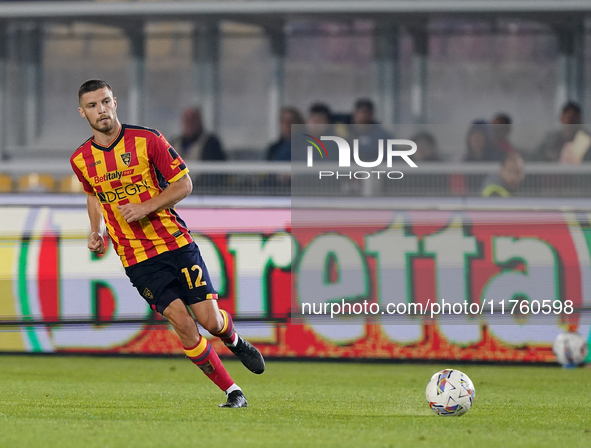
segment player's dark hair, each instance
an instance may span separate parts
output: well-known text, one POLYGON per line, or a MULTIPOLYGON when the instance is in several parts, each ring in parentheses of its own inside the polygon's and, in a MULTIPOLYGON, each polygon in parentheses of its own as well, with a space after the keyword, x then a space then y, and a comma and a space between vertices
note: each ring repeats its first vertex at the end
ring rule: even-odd
POLYGON ((78 99, 79 101, 84 94, 98 90, 106 87, 112 92, 111 86, 105 81, 97 79, 92 79, 83 83, 80 87, 78 91, 78 99))

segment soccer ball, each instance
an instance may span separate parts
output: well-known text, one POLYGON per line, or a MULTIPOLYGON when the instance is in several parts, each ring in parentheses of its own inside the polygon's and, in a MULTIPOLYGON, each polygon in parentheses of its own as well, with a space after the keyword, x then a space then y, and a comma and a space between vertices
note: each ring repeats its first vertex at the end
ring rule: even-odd
POLYGON ((583 365, 588 354, 588 347, 587 342, 578 332, 565 332, 558 335, 553 344, 553 351, 559 364, 560 364, 564 367, 571 368, 583 365))
POLYGON ((441 416, 460 416, 469 411, 473 404, 475 395, 475 389, 469 377, 461 371, 453 369, 445 369, 434 374, 431 378, 426 388, 426 399, 434 413, 441 416))

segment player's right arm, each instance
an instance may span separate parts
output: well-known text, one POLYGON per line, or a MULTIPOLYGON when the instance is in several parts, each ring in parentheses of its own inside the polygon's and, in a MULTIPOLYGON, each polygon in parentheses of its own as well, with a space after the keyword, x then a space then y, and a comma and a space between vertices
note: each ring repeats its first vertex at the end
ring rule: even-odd
POLYGON ((87 207, 91 228, 91 232, 88 239, 88 246, 89 250, 95 253, 101 254, 105 254, 105 245, 101 230, 101 223, 103 218, 102 211, 98 198, 94 195, 87 195, 87 207))
POLYGON ((91 232, 88 238, 88 242, 87 246, 93 253, 104 254, 105 252, 105 246, 101 228, 102 218, 103 220, 102 208, 93 188, 89 182, 85 177, 77 163, 84 164, 83 158, 80 152, 80 147, 70 159, 71 166, 79 181, 82 183, 84 190, 87 194, 87 209, 91 227, 91 232))

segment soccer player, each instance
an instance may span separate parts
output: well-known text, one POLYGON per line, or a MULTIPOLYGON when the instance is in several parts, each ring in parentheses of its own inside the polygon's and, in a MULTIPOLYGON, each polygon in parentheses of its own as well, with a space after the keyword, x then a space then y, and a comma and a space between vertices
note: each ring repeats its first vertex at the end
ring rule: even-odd
POLYGON ((188 308, 192 311, 198 323, 213 335, 219 337, 250 371, 259 374, 264 371, 265 363, 259 351, 235 332, 231 315, 217 306, 217 295, 200 252, 184 222, 175 211, 173 206, 192 192, 192 183, 183 160, 158 131, 144 127, 121 124, 116 114, 117 102, 109 85, 103 80, 88 80, 78 90, 79 113, 91 126, 93 136, 76 150, 70 160, 73 169, 87 194, 87 206, 91 227, 88 243, 89 250, 98 254, 105 253, 105 245, 101 229, 102 216, 114 247, 120 257, 128 277, 152 309, 160 313, 171 323, 179 338, 186 354, 227 396, 227 401, 219 407, 247 407, 247 402, 241 390, 230 377, 210 343, 201 336, 188 308))

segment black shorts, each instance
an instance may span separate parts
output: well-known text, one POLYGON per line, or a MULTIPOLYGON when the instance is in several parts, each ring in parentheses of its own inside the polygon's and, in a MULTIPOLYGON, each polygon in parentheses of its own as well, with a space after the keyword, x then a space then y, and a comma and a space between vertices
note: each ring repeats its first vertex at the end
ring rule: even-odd
POLYGON ((208 271, 197 246, 194 242, 177 249, 165 252, 129 267, 125 268, 126 273, 133 285, 152 308, 162 314, 169 304, 180 297, 187 306, 209 299, 217 299, 217 293, 213 286, 208 271))

